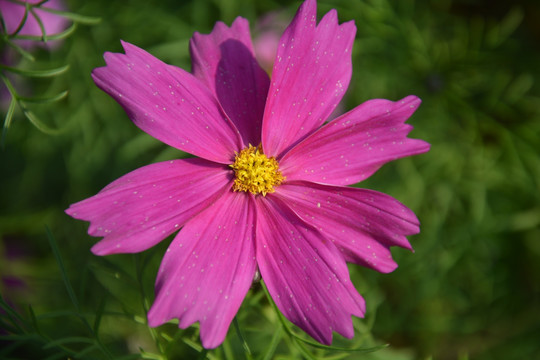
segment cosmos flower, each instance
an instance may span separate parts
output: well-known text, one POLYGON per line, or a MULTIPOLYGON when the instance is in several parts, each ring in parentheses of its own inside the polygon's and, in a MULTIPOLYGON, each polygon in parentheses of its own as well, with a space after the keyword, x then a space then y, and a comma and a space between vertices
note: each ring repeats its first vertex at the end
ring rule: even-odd
POLYGON ((207 348, 217 347, 222 341, 258 270, 277 306, 287 318, 321 343, 331 344, 333 331, 350 338, 354 333, 351 315, 363 317, 366 304, 351 282, 346 263, 351 262, 383 272, 390 272, 397 267, 389 250, 390 246, 411 247, 405 236, 419 232, 418 222, 412 211, 388 195, 369 190, 347 187, 367 178, 385 163, 395 159, 428 151, 429 145, 423 141, 406 138, 412 127, 404 124, 421 102, 416 96, 409 96, 400 101, 370 100, 326 124, 326 120, 343 97, 351 78, 351 49, 356 29, 353 21, 338 25, 336 10, 330 11, 316 24, 316 0, 306 0, 282 36, 270 80, 255 60, 247 20, 238 17, 230 27, 218 22, 210 35, 194 34, 190 44, 193 62, 192 73, 164 63, 134 45, 123 43, 125 54, 105 53, 106 66, 94 70, 93 77, 97 85, 121 104, 133 122, 144 131, 163 142, 197 157, 163 162, 142 167, 114 181, 96 195, 71 206, 66 212, 75 218, 90 221, 89 235, 104 238, 91 249, 97 255, 140 252, 147 249, 179 230, 164 256, 157 276, 155 300, 148 314, 149 326, 157 326, 178 317, 181 329, 199 321, 202 344, 207 348))
MULTIPOLYGON (((27 11, 24 4, 15 2, 8 0, 0 0, 0 11, 5 27, 0 31, 10 34, 14 34, 19 28, 18 35, 42 36, 45 35, 49 36, 60 33, 68 27, 68 20, 61 16, 42 9, 47 8, 55 10, 65 10, 65 6, 61 0, 50 0, 46 1, 38 7, 32 9, 32 11, 27 11)), ((43 44, 40 42, 25 40, 17 40, 18 44, 28 49, 43 44)), ((31 4, 36 4, 44 1, 42 0, 26 0, 25 2, 31 4)))

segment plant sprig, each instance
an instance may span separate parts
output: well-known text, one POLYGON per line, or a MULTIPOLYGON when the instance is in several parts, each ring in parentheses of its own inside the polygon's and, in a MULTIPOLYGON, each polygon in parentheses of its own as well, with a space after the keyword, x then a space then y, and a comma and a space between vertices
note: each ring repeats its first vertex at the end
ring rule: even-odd
MULTIPOLYGON (((46 44, 51 41, 64 40, 73 34, 79 24, 92 25, 99 23, 101 18, 82 15, 67 11, 52 9, 46 6, 47 0, 32 3, 18 0, 8 0, 13 3, 24 7, 24 13, 16 29, 8 31, 4 18, 0 13, 0 25, 2 29, 0 33, 1 41, 22 58, 34 63, 37 59, 25 46, 20 44, 19 41, 29 41, 39 44, 46 44), (60 18, 68 19, 72 24, 60 33, 48 34, 44 24, 37 10, 44 11, 56 15, 60 18), (26 22, 34 18, 40 29, 41 35, 36 34, 30 35, 21 33, 26 22)), ((4 146, 7 132, 12 124, 17 108, 21 110, 23 115, 39 130, 47 134, 53 135, 61 133, 63 129, 55 129, 47 125, 31 110, 30 105, 35 104, 53 104, 65 98, 68 94, 67 90, 51 95, 22 96, 12 81, 12 78, 6 75, 11 74, 31 78, 51 78, 62 75, 69 69, 69 65, 40 70, 20 68, 16 65, 0 63, 0 76, 11 97, 3 123, 0 145, 4 146)))
POLYGON ((68 91, 63 91, 57 94, 46 96, 42 96, 26 97, 19 94, 14 87, 9 79, 4 74, 0 73, 0 76, 7 88, 11 98, 2 127, 2 135, 0 141, 0 145, 4 147, 6 136, 14 117, 16 107, 18 106, 31 124, 44 133, 51 135, 56 135, 61 133, 65 128, 60 129, 52 128, 39 119, 37 115, 29 109, 28 104, 50 104, 62 100, 68 95, 68 91))

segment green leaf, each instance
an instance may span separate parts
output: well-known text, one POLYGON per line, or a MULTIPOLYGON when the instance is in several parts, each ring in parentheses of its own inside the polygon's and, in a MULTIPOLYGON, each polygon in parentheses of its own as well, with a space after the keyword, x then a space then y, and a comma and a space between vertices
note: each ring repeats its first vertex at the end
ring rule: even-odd
POLYGON ((41 37, 43 42, 47 42, 47 39, 48 37, 46 33, 45 27, 41 19, 35 12, 33 8, 30 8, 30 12, 38 24, 42 33, 42 37, 41 37))
POLYGON ((13 334, 11 335, 0 335, 0 340, 7 341, 38 341, 42 339, 36 334, 13 334))
POLYGON ((193 349, 197 351, 197 352, 201 352, 203 349, 203 348, 200 344, 200 343, 192 341, 190 338, 184 337, 181 340, 193 349))
POLYGON ((489 31, 486 36, 486 40, 490 47, 495 47, 499 46, 507 40, 510 35, 514 32, 523 21, 524 15, 522 9, 516 7, 507 12, 505 17, 502 21, 492 28, 489 31))
POLYGON ((84 343, 95 344, 95 340, 85 337, 68 337, 59 339, 50 342, 43 346, 44 349, 52 348, 54 347, 72 343, 84 343))
POLYGON ((67 89, 58 94, 50 96, 44 96, 28 97, 18 96, 18 99, 22 101, 31 103, 42 104, 50 103, 58 101, 66 97, 68 93, 67 89))
POLYGON ((99 334, 99 329, 103 313, 105 308, 106 300, 106 296, 104 296, 101 301, 96 312, 94 321, 93 330, 97 338, 98 332, 99 334))
POLYGON ((279 326, 275 331, 270 343, 262 359, 263 360, 272 360, 277 347, 283 336, 283 327, 279 326))
POLYGON ((295 342, 296 345, 298 349, 299 349, 303 356, 305 358, 308 360, 319 360, 311 354, 301 343, 295 342))
POLYGON ((65 286, 69 296, 77 312, 80 312, 80 308, 79 303, 71 285, 60 253, 55 238, 47 226, 46 229, 46 234, 51 248, 54 256, 57 262, 65 286))
POLYGON ((41 10, 58 15, 59 15, 70 20, 74 22, 83 24, 88 25, 93 25, 97 24, 101 22, 101 18, 97 17, 82 15, 70 12, 43 7, 41 10))
MULTIPOLYGON (((187 337, 182 337, 181 340, 190 347, 200 353, 202 353, 207 350, 205 349, 201 346, 199 342, 196 342, 187 337)), ((207 359, 212 360, 216 360, 219 359, 210 352, 206 352, 205 355, 207 359)))
POLYGON ((57 68, 42 70, 33 70, 19 69, 15 67, 11 67, 1 64, 0 63, 0 68, 8 72, 14 73, 20 75, 28 77, 40 78, 47 77, 52 77, 63 74, 65 72, 69 69, 69 65, 62 66, 57 68))
POLYGON ((21 326, 19 325, 21 324, 26 327, 27 327, 26 321, 10 306, 5 301, 1 295, 0 298, 0 309, 2 309, 7 317, 14 327, 16 327, 21 333, 25 332, 21 326))
POLYGON ((252 360, 252 353, 240 329, 236 315, 233 320, 234 327, 241 342, 245 353, 246 359, 250 360, 251 358, 252 360))
POLYGON ((24 49, 20 46, 14 42, 9 38, 6 38, 5 40, 7 44, 20 54, 22 56, 26 59, 33 62, 35 61, 35 57, 29 52, 24 49))
POLYGON ((66 358, 66 354, 63 352, 59 352, 57 353, 52 355, 42 360, 49 360, 64 359, 66 358))
POLYGON ((125 355, 118 357, 113 358, 116 360, 139 360, 141 358, 139 354, 127 354, 129 355, 125 355))
POLYGON ((13 36, 13 39, 24 40, 30 40, 40 42, 45 42, 53 40, 59 40, 64 39, 68 37, 75 31, 77 27, 77 23, 73 23, 70 27, 60 33, 43 36, 25 35, 19 35, 13 36))
POLYGON ((34 329, 36 332, 36 333, 40 334, 40 331, 38 325, 37 319, 34 311, 31 305, 29 303, 28 307, 32 324, 34 329))
POLYGON ((292 332, 291 331, 291 335, 296 338, 295 339, 300 341, 313 347, 331 351, 351 352, 366 353, 374 352, 385 348, 389 346, 389 344, 385 344, 372 347, 360 348, 346 348, 330 346, 324 345, 301 337, 292 332))
POLYGON ((113 358, 116 360, 138 360, 140 359, 140 355, 138 354, 130 354, 122 356, 113 358))
POLYGON ((200 352, 199 356, 199 360, 205 360, 207 357, 208 350, 206 349, 204 349, 200 352))
POLYGON ((67 90, 56 95, 47 97, 36 97, 32 98, 22 97, 18 95, 15 89, 7 77, 0 72, 0 76, 8 89, 12 98, 4 123, 1 143, 4 143, 6 132, 10 125, 12 120, 15 105, 13 102, 19 104, 26 118, 37 128, 43 132, 52 135, 60 134, 63 130, 55 129, 50 128, 42 122, 25 106, 24 101, 39 103, 48 103, 60 100, 67 95, 67 90))
POLYGON ((1 318, 0 319, 0 329, 3 329, 5 332, 10 333, 15 333, 19 332, 19 330, 9 324, 1 318))
POLYGON ((97 349, 97 345, 92 345, 88 347, 75 354, 74 354, 73 358, 78 359, 82 358, 82 357, 88 353, 97 349))
POLYGON ((141 297, 138 289, 139 287, 135 279, 122 269, 105 259, 95 257, 90 265, 90 269, 95 277, 104 288, 108 290, 111 295, 118 300, 128 308, 133 309, 137 307, 138 301, 141 297))
POLYGON ((3 148, 5 141, 6 136, 9 128, 13 119, 14 112, 15 108, 17 102, 16 102, 15 98, 12 97, 4 120, 1 139, 0 143, 3 148))
POLYGON ((144 351, 141 347, 140 350, 141 356, 143 359, 156 360, 166 360, 166 358, 159 354, 151 353, 144 351))
POLYGON ((60 311, 46 312, 48 313, 41 314, 36 316, 37 320, 50 319, 61 317, 67 317, 67 318, 80 316, 79 315, 79 313, 73 311, 69 311, 61 310, 60 311))
POLYGON ((55 129, 51 128, 43 123, 34 113, 29 110, 25 108, 23 108, 23 112, 26 118, 38 129, 44 133, 51 135, 56 135, 61 134, 63 130, 59 129, 55 129))

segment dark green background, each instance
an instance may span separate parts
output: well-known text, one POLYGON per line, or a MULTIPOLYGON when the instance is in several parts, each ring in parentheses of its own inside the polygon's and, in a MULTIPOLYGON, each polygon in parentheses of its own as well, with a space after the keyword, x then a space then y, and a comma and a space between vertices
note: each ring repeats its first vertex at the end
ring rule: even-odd
POLYGON ((86 235, 87 225, 62 213, 70 204, 92 195, 117 177, 148 163, 185 156, 136 129, 118 105, 94 85, 89 74, 93 68, 104 65, 102 56, 105 51, 121 52, 120 39, 136 44, 166 62, 189 70, 188 41, 194 31, 208 33, 218 19, 229 24, 239 15, 250 19, 253 36, 257 35, 257 21, 274 10, 288 22, 300 3, 295 1, 202 0, 186 1, 96 1, 68 3, 74 13, 102 18, 98 25, 82 25, 53 52, 37 51, 35 63, 23 60, 16 65, 25 69, 43 69, 69 64, 68 73, 49 79, 16 78, 16 88, 26 95, 51 95, 67 89, 70 95, 57 103, 29 106, 45 125, 63 130, 58 136, 41 133, 17 110, 0 154, 0 252, 1 296, 22 319, 12 322, 15 313, 0 311, 1 323, 11 331, 0 333, 0 358, 120 358, 130 354, 147 358, 274 359, 324 358, 335 359, 530 359, 540 356, 540 110, 539 83, 540 6, 537 1, 495 2, 476 0, 411 0, 319 1, 319 16, 336 7, 341 21, 355 20, 358 30, 353 53, 353 78, 344 102, 345 111, 370 98, 399 99, 412 93, 423 99, 423 104, 409 121, 416 128, 410 135, 433 144, 430 153, 390 163, 359 186, 387 192, 415 210, 421 222, 421 234, 409 238, 416 251, 392 250, 400 267, 389 275, 351 265, 351 277, 367 302, 366 319, 355 319, 356 336, 351 342, 336 335, 334 345, 351 349, 390 343, 389 347, 370 354, 318 349, 298 342, 282 331, 277 317, 258 284, 253 287, 238 314, 238 326, 252 354, 247 353, 233 325, 222 348, 202 353, 196 326, 183 331, 171 323, 151 331, 146 327, 144 310, 152 302, 154 277, 169 240, 142 254, 96 257, 88 251, 96 240, 86 235), (50 242, 54 242, 63 258, 65 271, 60 270, 50 242), (73 288, 66 290, 64 275, 73 288))

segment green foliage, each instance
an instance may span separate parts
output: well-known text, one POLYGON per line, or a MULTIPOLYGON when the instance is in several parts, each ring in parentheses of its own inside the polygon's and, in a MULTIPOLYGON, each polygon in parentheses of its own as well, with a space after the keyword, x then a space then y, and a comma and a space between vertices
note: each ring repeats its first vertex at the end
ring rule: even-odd
POLYGON ((141 254, 95 257, 89 250, 96 240, 86 235, 87 225, 73 220, 62 212, 70 203, 87 198, 124 173, 149 163, 187 156, 138 131, 118 105, 94 85, 90 77, 91 69, 103 65, 103 52, 120 50, 120 39, 134 43, 169 63, 189 69, 188 41, 194 31, 209 32, 218 19, 230 23, 238 14, 249 19, 253 30, 258 19, 273 10, 291 18, 300 2, 236 0, 134 1, 96 1, 70 3, 70 12, 55 12, 69 19, 72 26, 57 36, 23 37, 28 40, 43 42, 61 37, 62 43, 53 49, 25 50, 16 44, 22 35, 1 33, 2 50, 9 49, 17 61, 0 65, 2 84, 11 97, 3 109, 0 192, 0 358, 89 359, 425 359, 513 359, 538 357, 540 270, 540 102, 540 53, 537 46, 540 30, 532 14, 540 10, 537 2, 524 0, 498 6, 484 0, 361 0, 319 0, 319 15, 336 7, 341 21, 355 20, 358 29, 353 55, 353 78, 345 100, 345 111, 370 98, 397 99, 416 93, 424 102, 409 122, 416 127, 410 136, 431 142, 431 152, 391 163, 358 186, 387 192, 414 210, 422 223, 421 234, 411 237, 414 253, 395 248, 393 253, 400 267, 389 275, 350 265, 352 280, 367 302, 366 319, 353 319, 356 337, 350 341, 335 334, 333 347, 320 346, 286 320, 275 308, 262 283, 253 284, 221 347, 205 351, 200 344, 198 324, 183 330, 174 321, 154 329, 147 326, 146 314, 154 298, 153 286, 159 264, 169 240, 141 254))
POLYGON ((10 73, 21 77, 38 78, 56 77, 65 73, 69 67, 65 65, 54 68, 37 69, 27 68, 28 64, 23 63, 26 61, 33 65, 38 61, 31 52, 20 45, 20 41, 30 41, 34 43, 46 45, 52 41, 61 41, 66 39, 74 33, 78 24, 92 25, 99 23, 100 19, 69 12, 51 9, 47 7, 47 1, 42 1, 35 4, 14 0, 10 2, 25 6, 25 12, 22 20, 15 31, 7 31, 3 15, 0 13, 2 54, 2 61, 9 59, 16 62, 23 60, 18 66, 12 66, 0 63, 0 77, 9 93, 9 105, 3 123, 0 145, 4 144, 6 135, 13 120, 15 109, 18 105, 24 115, 35 127, 43 132, 51 135, 58 134, 59 130, 51 128, 41 121, 30 109, 29 104, 47 104, 59 101, 66 97, 68 93, 66 90, 47 95, 41 95, 23 96, 16 88, 10 79, 10 73), (72 23, 68 28, 59 33, 53 34, 47 34, 45 27, 40 17, 36 12, 37 9, 54 14, 61 18, 69 19, 72 23), (41 30, 41 36, 20 34, 24 24, 30 18, 35 19, 41 30), (14 55, 8 52, 13 49, 14 55), (6 45, 11 49, 3 49, 6 45))

